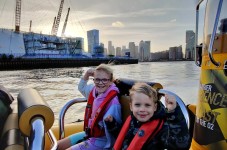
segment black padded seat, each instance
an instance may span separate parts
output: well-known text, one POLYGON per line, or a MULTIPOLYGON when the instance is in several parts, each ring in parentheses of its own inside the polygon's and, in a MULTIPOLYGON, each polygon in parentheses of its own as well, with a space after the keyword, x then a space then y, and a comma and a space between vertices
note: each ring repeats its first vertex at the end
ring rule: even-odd
POLYGON ((154 82, 150 82, 139 80, 134 80, 130 79, 118 78, 120 79, 116 79, 114 82, 119 89, 120 91, 120 95, 129 95, 129 91, 135 83, 140 82, 144 82, 156 89, 156 90, 161 89, 164 87, 159 83, 154 82))
POLYGON ((23 138, 18 127, 18 124, 17 103, 9 92, 6 88, 0 85, 0 150, 8 150, 12 149, 23 150, 24 148, 23 144, 24 142, 23 138))
POLYGON ((0 138, 2 134, 2 130, 4 126, 5 122, 7 118, 11 112, 12 111, 10 105, 13 102, 14 98, 12 96, 4 86, 0 85, 0 138))

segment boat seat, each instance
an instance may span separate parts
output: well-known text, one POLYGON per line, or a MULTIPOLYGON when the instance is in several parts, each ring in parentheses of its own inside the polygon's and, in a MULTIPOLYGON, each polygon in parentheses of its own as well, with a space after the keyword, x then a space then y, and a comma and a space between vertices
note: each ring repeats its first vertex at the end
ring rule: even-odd
POLYGON ((52 110, 47 103, 39 93, 38 91, 32 88, 26 88, 28 89, 23 89, 18 95, 18 120, 19 123, 18 124, 20 129, 23 134, 24 135, 28 137, 33 134, 31 132, 32 126, 32 122, 33 124, 34 120, 44 120, 43 123, 44 131, 47 132, 52 126, 54 122, 54 114, 52 110))
POLYGON ((187 107, 189 115, 190 121, 190 125, 189 129, 190 137, 193 137, 193 133, 195 120, 196 110, 196 105, 194 104, 188 104, 187 107))
POLYGON ((130 103, 130 97, 125 95, 123 95, 119 97, 119 103, 120 101, 122 112, 121 110, 122 114, 122 121, 125 122, 125 121, 130 114, 131 113, 130 108, 129 101, 130 103))
POLYGON ((0 85, 0 137, 2 134, 2 130, 5 122, 7 118, 11 112, 12 111, 10 105, 14 99, 12 96, 5 87, 0 85))
POLYGON ((12 101, 14 100, 12 96, 5 87, 1 86, 0 87, 0 145, 1 145, 0 149, 11 150, 9 149, 23 150, 24 148, 24 139, 21 135, 21 133, 18 126, 18 114, 17 103, 16 101, 12 101))
MULTIPOLYGON (((28 138, 30 143, 33 139, 33 136, 40 137, 42 137, 42 133, 44 136, 44 131, 46 132, 50 129, 54 122, 54 114, 52 110, 35 89, 24 89, 18 94, 17 101, 14 101, 10 106, 12 111, 9 115, 4 123, 4 125, 1 137, 0 144, 0 150, 23 150, 27 147, 32 148, 27 145, 25 146, 25 138, 29 137, 28 138), (39 121, 39 125, 35 125, 36 128, 32 128, 32 125, 35 120, 42 120, 42 119, 46 121, 43 121, 43 125, 40 124, 41 121, 39 121), (41 130, 37 132, 38 129, 43 129, 41 130), (40 134, 37 136, 35 135, 40 134)), ((44 139, 39 139, 35 138, 34 144, 35 143, 39 145, 35 145, 39 150, 43 145, 41 141, 44 139)), ((33 146, 33 144, 30 145, 33 146)))

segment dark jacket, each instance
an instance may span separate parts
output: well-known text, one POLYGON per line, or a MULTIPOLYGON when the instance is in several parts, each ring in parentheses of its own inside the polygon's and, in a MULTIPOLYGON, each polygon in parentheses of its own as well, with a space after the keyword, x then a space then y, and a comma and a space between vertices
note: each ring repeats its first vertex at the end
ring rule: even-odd
MULTIPOLYGON (((177 105, 176 109, 172 112, 167 112, 165 108, 161 102, 159 100, 157 110, 154 114, 152 118, 150 120, 157 118, 163 118, 164 120, 164 124, 162 128, 156 135, 154 138, 146 142, 143 147, 142 150, 161 150, 165 149, 172 150, 176 149, 179 150, 184 150, 189 149, 190 141, 189 131, 188 130, 187 125, 182 112, 179 106, 177 105)), ((131 114, 132 118, 130 125, 130 128, 124 140, 122 149, 127 149, 128 146, 142 124, 141 122, 137 121, 135 117, 131 114)))

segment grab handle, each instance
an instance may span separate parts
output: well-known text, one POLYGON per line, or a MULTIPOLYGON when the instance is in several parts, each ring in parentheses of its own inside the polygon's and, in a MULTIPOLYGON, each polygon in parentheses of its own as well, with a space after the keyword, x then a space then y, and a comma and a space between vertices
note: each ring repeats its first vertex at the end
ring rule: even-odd
POLYGON ((220 0, 219 3, 217 11, 214 25, 212 35, 211 33, 211 37, 209 45, 209 50, 208 48, 209 53, 209 57, 211 61, 214 65, 218 67, 219 65, 220 67, 220 62, 215 61, 215 59, 213 57, 213 46, 216 33, 219 19, 222 5, 223 1, 224 0, 220 0))
POLYGON ((196 11, 196 22, 195 37, 195 42, 194 49, 196 50, 195 53, 195 57, 194 55, 195 59, 194 57, 195 63, 199 68, 201 65, 202 64, 199 64, 197 59, 198 55, 197 57, 197 52, 198 38, 198 32, 199 18, 199 7, 202 2, 202 0, 197 4, 196 11))
POLYGON ((63 107, 60 112, 59 119, 59 130, 60 128, 59 133, 59 139, 63 139, 65 137, 64 126, 64 120, 65 114, 69 107, 70 107, 74 104, 77 103, 86 102, 86 98, 75 98, 77 99, 73 99, 67 102, 63 107))

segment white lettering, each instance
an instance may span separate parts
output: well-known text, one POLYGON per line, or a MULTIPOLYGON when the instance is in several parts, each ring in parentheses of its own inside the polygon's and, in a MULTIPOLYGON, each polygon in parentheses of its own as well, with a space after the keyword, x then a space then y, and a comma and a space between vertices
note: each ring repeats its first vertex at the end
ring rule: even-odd
POLYGON ((196 123, 197 123, 206 128, 210 130, 214 130, 214 124, 210 122, 208 122, 200 118, 197 118, 196 116, 196 123))
POLYGON ((200 120, 200 125, 204 127, 206 127, 206 121, 201 119, 200 120))
POLYGON ((227 60, 226 60, 224 65, 223 68, 223 69, 227 69, 227 60))
POLYGON ((212 86, 210 85, 203 85, 203 90, 205 91, 207 91, 211 92, 212 86))
POLYGON ((209 122, 207 124, 207 128, 211 130, 213 130, 214 124, 213 124, 209 122))

